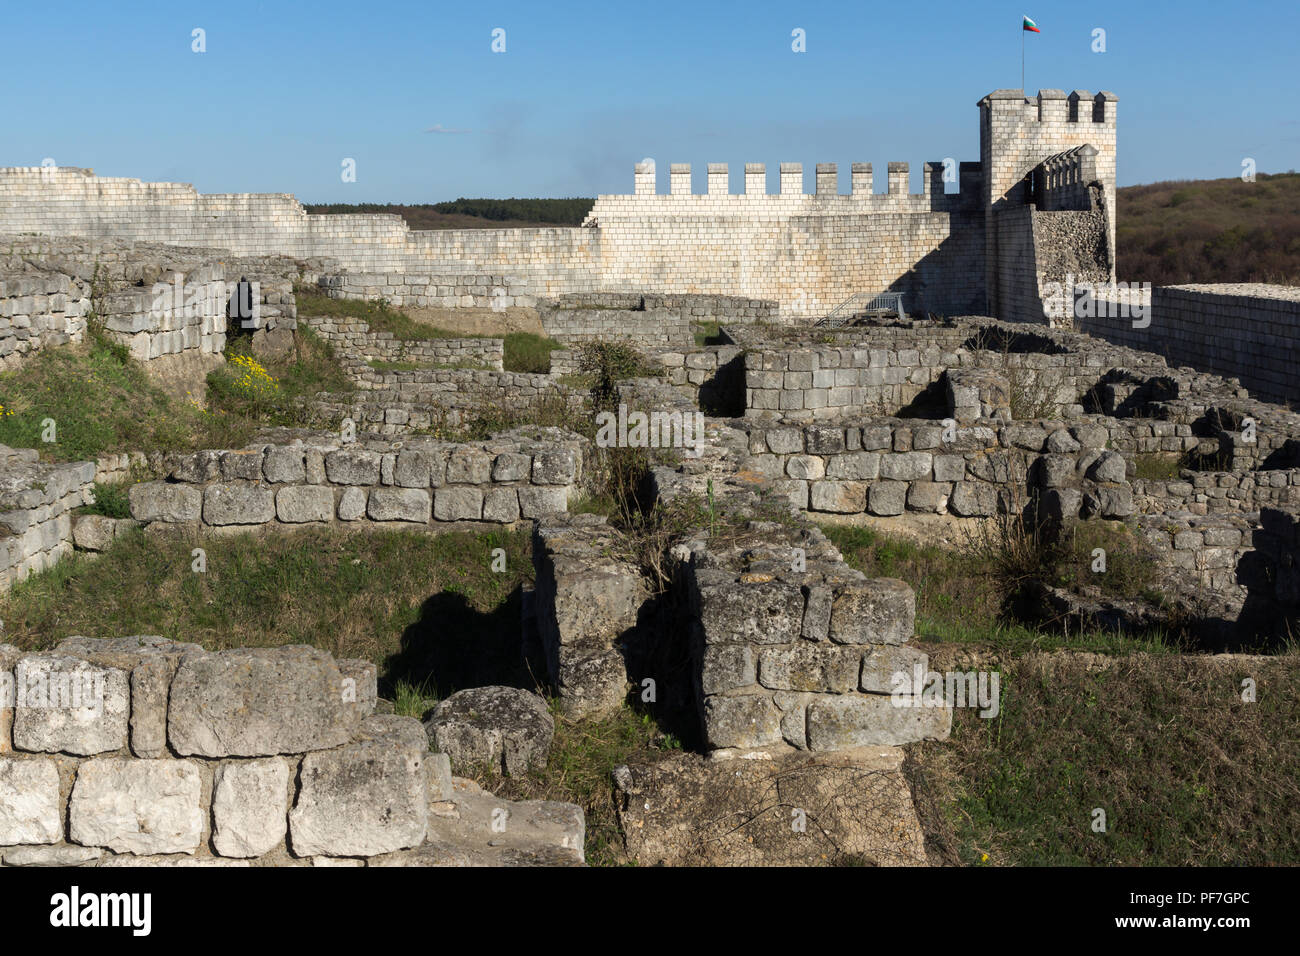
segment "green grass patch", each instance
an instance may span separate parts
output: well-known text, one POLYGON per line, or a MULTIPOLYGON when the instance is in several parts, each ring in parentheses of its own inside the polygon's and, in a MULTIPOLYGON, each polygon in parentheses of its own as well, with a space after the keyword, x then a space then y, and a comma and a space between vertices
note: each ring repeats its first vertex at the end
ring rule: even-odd
POLYGON ((95 514, 118 519, 130 517, 128 494, 131 482, 127 481, 117 482, 94 482, 93 487, 94 502, 78 510, 83 514, 95 514))
MULTIPOLYGON (((843 554, 847 564, 871 577, 897 577, 911 586, 917 594, 916 632, 921 639, 946 642, 976 643, 1017 652, 1068 647, 1106 653, 1126 653, 1137 650, 1171 653, 1171 645, 1162 633, 1128 635, 1107 631, 1088 631, 1066 635, 1014 620, 1007 612, 1007 597, 1013 583, 987 556, 926 545, 861 526, 823 525, 822 530, 843 554)), ((1085 529, 1075 543, 1080 554, 1090 554, 1094 542, 1108 543, 1112 549, 1106 578, 1118 586, 1141 586, 1150 574, 1134 575, 1124 557, 1129 554, 1108 529, 1085 529)), ((1085 562, 1079 574, 1090 573, 1085 562)), ((1079 577, 1087 583, 1096 584, 1097 580, 1079 577)))
POLYGON ((720 324, 716 321, 693 323, 693 329, 695 344, 701 347, 726 344, 726 340, 722 334, 720 324))
POLYGON ((507 371, 544 374, 550 372, 550 352, 564 347, 561 343, 547 337, 525 332, 514 332, 504 335, 504 369, 507 371))
POLYGON ((475 337, 447 330, 416 320, 400 308, 389 305, 385 300, 336 299, 300 287, 295 290, 295 300, 298 313, 302 316, 352 318, 366 322, 372 332, 389 332, 398 340, 422 340, 475 337))
POLYGON ((555 711, 556 735, 545 768, 516 777, 505 777, 489 768, 477 768, 473 776, 483 787, 508 800, 543 799, 574 802, 583 808, 586 820, 585 857, 590 866, 624 865, 628 863, 617 822, 612 770, 621 764, 650 764, 681 751, 681 744, 675 737, 662 731, 652 716, 625 706, 605 718, 572 720, 555 711))
POLYGON ((1156 480, 1174 480, 1180 477, 1180 470, 1189 466, 1183 454, 1140 453, 1134 456, 1135 472, 1135 477, 1139 479, 1156 480))
POLYGON ((306 644, 326 649, 339 658, 363 658, 377 663, 388 694, 402 681, 433 699, 461 688, 496 683, 527 684, 520 653, 519 588, 532 574, 529 531, 437 534, 401 530, 342 533, 331 528, 296 531, 199 538, 184 534, 146 535, 141 530, 122 537, 97 559, 76 555, 16 585, 0 602, 6 641, 25 650, 46 650, 68 636, 113 637, 132 634, 156 634, 213 648, 306 644), (490 567, 494 548, 506 551, 506 572, 494 572, 490 567), (206 550, 206 571, 194 571, 194 547, 206 550))
POLYGON ((192 447, 205 422, 196 407, 172 400, 152 383, 138 362, 130 358, 123 347, 91 336, 89 343, 39 351, 19 369, 0 374, 0 442, 12 447, 37 448, 48 460, 69 461, 93 459, 103 454, 128 451, 177 450, 192 447))
POLYGON ((1087 659, 1055 653, 1000 662, 1001 704, 998 716, 984 720, 968 709, 958 710, 950 740, 910 746, 907 767, 932 858, 951 864, 997 865, 1144 866, 1293 865, 1300 862, 1300 750, 1294 730, 1300 720, 1300 658, 1293 654, 1267 660, 1137 655, 1122 658, 1099 670, 1087 659), (1254 703, 1242 701, 1242 681, 1254 680, 1258 694, 1254 703), (1105 813, 1105 832, 1094 829, 1098 809, 1105 813))

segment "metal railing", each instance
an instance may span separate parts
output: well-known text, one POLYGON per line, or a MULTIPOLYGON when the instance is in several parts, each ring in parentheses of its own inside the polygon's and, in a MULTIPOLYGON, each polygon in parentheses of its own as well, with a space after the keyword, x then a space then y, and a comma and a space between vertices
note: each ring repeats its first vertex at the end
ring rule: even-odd
POLYGON ((842 302, 833 310, 815 323, 813 327, 841 327, 857 315, 868 314, 878 317, 891 313, 896 314, 901 321, 907 319, 903 303, 903 294, 898 292, 885 292, 883 293, 856 293, 842 302))

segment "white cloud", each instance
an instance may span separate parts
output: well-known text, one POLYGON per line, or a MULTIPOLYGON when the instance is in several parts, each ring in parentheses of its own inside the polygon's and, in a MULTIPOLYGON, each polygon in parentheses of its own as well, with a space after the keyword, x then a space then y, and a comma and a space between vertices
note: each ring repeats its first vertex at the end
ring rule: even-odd
POLYGON ((454 128, 449 128, 445 127, 440 124, 436 124, 433 126, 425 129, 424 132, 428 133, 447 134, 465 134, 472 131, 468 129, 454 128))

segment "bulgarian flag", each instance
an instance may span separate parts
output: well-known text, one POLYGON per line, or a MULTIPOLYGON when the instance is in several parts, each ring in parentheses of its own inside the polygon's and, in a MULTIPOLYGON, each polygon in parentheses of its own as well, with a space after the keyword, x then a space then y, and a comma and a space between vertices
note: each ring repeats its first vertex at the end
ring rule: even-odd
POLYGON ((1026 31, 1031 32, 1039 33, 1041 32, 1033 20, 1024 15, 1023 19, 1022 32, 1026 31))

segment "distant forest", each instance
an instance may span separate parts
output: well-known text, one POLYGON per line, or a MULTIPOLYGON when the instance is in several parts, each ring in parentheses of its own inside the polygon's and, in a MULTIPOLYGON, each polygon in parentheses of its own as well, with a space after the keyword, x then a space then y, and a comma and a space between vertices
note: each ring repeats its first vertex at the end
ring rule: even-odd
POLYGON ((346 214, 387 213, 401 215, 411 229, 496 228, 547 225, 579 226, 594 204, 594 198, 528 199, 460 199, 432 204, 303 204, 310 214, 346 214))
POLYGON ((1254 182, 1244 182, 1240 178, 1166 182, 1122 188, 1117 191, 1117 255, 1119 279, 1161 285, 1195 282, 1269 282, 1300 285, 1300 175, 1292 171, 1284 174, 1259 174, 1254 182))
MULTIPOLYGON (((1166 182, 1121 188, 1117 192, 1117 252, 1119 279, 1163 285, 1192 282, 1276 282, 1300 285, 1300 173, 1259 174, 1255 182, 1243 182, 1240 178, 1166 182)), ((326 204, 305 206, 312 214, 389 213, 401 215, 412 229, 487 228, 580 224, 593 205, 594 199, 462 199, 434 204, 326 204)))

